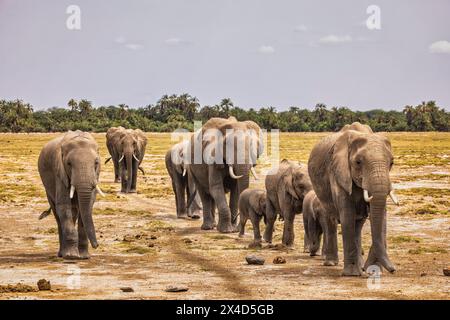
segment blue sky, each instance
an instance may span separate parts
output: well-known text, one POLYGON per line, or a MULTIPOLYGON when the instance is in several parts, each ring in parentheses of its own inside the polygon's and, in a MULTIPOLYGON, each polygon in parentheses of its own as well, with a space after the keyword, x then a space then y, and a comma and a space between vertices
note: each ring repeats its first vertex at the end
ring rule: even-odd
POLYGON ((359 110, 378 108, 399 110, 407 104, 417 104, 424 100, 436 100, 439 105, 450 111, 450 1, 442 0, 427 1, 413 0, 380 1, 350 0, 341 1, 255 0, 151 0, 145 1, 89 0, 0 0, 0 98, 9 99, 21 98, 37 107, 65 106, 70 98, 87 98, 97 105, 125 103, 134 107, 155 103, 163 94, 182 93, 186 92, 198 97, 202 105, 218 103, 221 98, 229 97, 242 108, 272 106, 280 110, 293 106, 312 108, 318 101, 331 106, 345 106, 359 110), (365 22, 368 17, 366 10, 370 4, 378 5, 381 11, 381 30, 369 30, 365 22), (73 4, 81 8, 81 30, 68 30, 66 8, 73 4))

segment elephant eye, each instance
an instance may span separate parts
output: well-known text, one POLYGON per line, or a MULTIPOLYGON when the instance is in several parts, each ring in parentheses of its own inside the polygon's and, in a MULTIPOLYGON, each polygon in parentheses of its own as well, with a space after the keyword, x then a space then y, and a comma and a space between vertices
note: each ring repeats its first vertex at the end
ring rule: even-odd
POLYGON ((361 165, 361 160, 357 159, 359 160, 356 160, 356 164, 359 165, 361 165))

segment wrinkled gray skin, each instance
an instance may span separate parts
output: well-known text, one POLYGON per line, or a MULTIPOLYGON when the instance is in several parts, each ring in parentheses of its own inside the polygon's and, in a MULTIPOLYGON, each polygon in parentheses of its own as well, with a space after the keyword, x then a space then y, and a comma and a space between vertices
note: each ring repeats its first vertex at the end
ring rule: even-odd
POLYGON ((134 130, 121 127, 113 127, 108 130, 106 136, 106 143, 114 165, 115 182, 121 181, 121 192, 126 193, 135 193, 137 190, 137 172, 145 154, 147 139, 144 133, 139 129, 134 130))
POLYGON ((270 243, 272 242, 273 228, 278 213, 284 221, 284 227, 282 239, 282 244, 289 247, 293 245, 294 239, 294 221, 295 215, 302 212, 303 201, 305 196, 312 188, 310 180, 306 169, 290 161, 282 160, 276 172, 271 172, 266 176, 265 183, 267 198, 266 210, 267 224, 264 235, 264 240, 270 243))
POLYGON ((266 194, 264 190, 254 189, 245 189, 240 195, 238 205, 240 215, 239 230, 239 235, 240 237, 244 236, 245 232, 245 226, 248 219, 251 221, 253 229, 254 237, 254 243, 250 246, 260 246, 261 244, 260 222, 263 217, 265 225, 267 221, 266 218, 266 194))
MULTIPOLYGON (((323 220, 325 216, 324 210, 320 203, 320 201, 313 190, 310 190, 306 195, 303 201, 303 221, 305 233, 304 238, 304 252, 309 252, 311 256, 316 256, 317 252, 320 248, 321 240, 323 232, 325 228, 324 223, 327 223, 323 220)), ((326 250, 323 245, 322 247, 322 252, 323 254, 326 250)), ((324 235, 324 246, 326 242, 326 235, 324 235)))
POLYGON ((188 145, 189 141, 184 141, 175 145, 167 151, 165 158, 165 162, 167 170, 171 178, 173 191, 175 195, 177 215, 178 218, 192 217, 196 219, 200 217, 201 210, 200 201, 200 197, 197 192, 191 175, 188 171, 188 167, 189 165, 184 162, 184 152, 186 151, 185 147, 188 145), (188 203, 187 202, 192 195, 193 198, 189 207, 187 208, 188 203))
POLYGON ((263 146, 259 138, 260 127, 252 121, 238 122, 233 116, 227 119, 219 118, 212 118, 203 125, 202 129, 195 133, 190 140, 190 149, 192 162, 188 169, 193 178, 202 202, 203 214, 203 223, 200 229, 209 230, 215 227, 214 207, 217 207, 219 216, 217 230, 222 233, 237 232, 238 199, 241 192, 249 187, 249 170, 256 164, 251 157, 257 158, 262 152, 263 146), (195 142, 203 148, 203 154, 210 154, 205 150, 215 150, 215 148, 222 148, 223 158, 222 163, 212 162, 204 156, 199 159, 201 163, 194 163, 195 142), (223 141, 218 141, 214 138, 208 137, 208 129, 217 129, 222 133, 223 141), (244 159, 243 163, 237 163, 237 145, 243 146, 243 150, 239 153, 244 159), (234 150, 234 158, 226 159, 228 149, 234 150), (238 179, 234 178, 230 175, 230 166, 235 176, 243 176, 238 179), (250 137, 249 129, 256 131, 256 136, 250 137), (226 192, 230 192, 230 199, 227 205, 226 192), (227 134, 227 130, 233 130, 233 133, 227 134))
MULTIPOLYGON (((339 132, 331 135, 321 140, 312 150, 308 165, 309 172, 314 189, 323 206, 328 217, 341 222, 344 253, 344 276, 361 276, 364 269, 373 264, 377 264, 394 273, 395 268, 388 257, 386 246, 386 198, 392 189, 389 174, 391 168, 393 164, 393 156, 389 139, 379 134, 374 134, 370 128, 359 123, 354 123, 345 127, 339 132), (361 247, 361 228, 370 212, 372 245, 366 262, 363 266, 361 247), (364 200, 363 193, 364 189, 368 191, 369 196, 373 197, 369 204, 364 200)), ((332 260, 337 258, 337 235, 335 229, 329 228, 327 236, 328 242, 325 263, 331 264, 332 260)))
POLYGON ((88 244, 88 239, 94 249, 98 246, 92 215, 92 210, 96 195, 96 191, 100 170, 100 160, 98 152, 98 146, 93 137, 88 133, 77 131, 73 132, 69 132, 60 137, 53 139, 44 146, 39 156, 38 165, 39 173, 46 191, 47 198, 57 222, 60 248, 57 255, 66 259, 89 259, 88 244), (70 191, 72 185, 75 189, 74 196, 70 199, 70 191))

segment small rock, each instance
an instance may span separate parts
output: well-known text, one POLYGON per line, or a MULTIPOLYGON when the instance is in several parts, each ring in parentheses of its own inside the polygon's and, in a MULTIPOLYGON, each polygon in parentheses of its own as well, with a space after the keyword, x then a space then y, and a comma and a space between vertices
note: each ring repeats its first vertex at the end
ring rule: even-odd
POLYGON ((122 287, 119 289, 123 292, 129 293, 130 292, 134 292, 134 289, 131 287, 122 287))
POLYGON ((168 292, 185 292, 189 290, 190 289, 186 286, 170 286, 166 287, 165 291, 168 292))
POLYGON ((193 242, 191 239, 186 238, 182 240, 185 242, 183 243, 190 244, 193 242))
POLYGON ((132 242, 136 239, 132 236, 130 235, 126 235, 124 236, 122 241, 125 242, 132 242))
POLYGON ((444 275, 446 276, 450 276, 450 267, 446 267, 448 268, 444 268, 443 271, 444 275))
POLYGON ((148 246, 149 247, 153 247, 156 246, 152 243, 149 243, 148 246))
POLYGON ((157 236, 153 235, 151 235, 150 238, 152 240, 156 240, 157 238, 157 236))
POLYGON ((248 264, 253 265, 263 265, 265 263, 265 259, 264 258, 253 255, 249 255, 245 257, 245 258, 248 264))
POLYGON ((425 272, 423 272, 419 275, 422 277, 426 276, 428 274, 425 272))
POLYGON ((286 259, 285 258, 281 256, 278 256, 274 258, 273 263, 276 264, 284 264, 286 263, 286 259))
POLYGON ((48 281, 45 279, 40 279, 37 283, 38 289, 41 291, 51 290, 51 286, 50 281, 48 281))

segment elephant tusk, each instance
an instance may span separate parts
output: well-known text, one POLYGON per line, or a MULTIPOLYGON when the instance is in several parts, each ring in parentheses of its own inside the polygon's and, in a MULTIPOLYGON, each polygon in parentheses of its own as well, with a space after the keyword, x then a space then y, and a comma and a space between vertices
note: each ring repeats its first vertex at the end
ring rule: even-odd
POLYGON ((122 155, 118 162, 121 162, 124 158, 124 154, 122 154, 122 155))
POLYGON ((253 166, 250 170, 250 171, 256 180, 259 180, 257 174, 256 175, 256 171, 253 166))
POLYGON ((133 156, 135 160, 139 162, 139 160, 135 154, 133 152, 133 156))
POLYGON ((70 199, 72 199, 74 195, 75 189, 76 188, 72 185, 71 184, 70 193, 70 199))
POLYGON ((399 201, 393 190, 391 190, 389 194, 390 197, 394 204, 398 206, 399 205, 399 201))
POLYGON ((186 176, 187 171, 184 167, 182 175, 183 177, 186 176))
POLYGON ((238 179, 242 177, 243 177, 243 175, 237 176, 235 175, 233 170, 232 166, 229 166, 229 172, 230 176, 234 179, 238 179))
POLYGON ((98 185, 96 185, 96 191, 101 195, 99 196, 105 197, 105 195, 102 191, 98 185))
POLYGON ((373 197, 374 196, 369 197, 368 192, 365 188, 363 192, 364 198, 364 200, 369 203, 372 199, 373 197))

